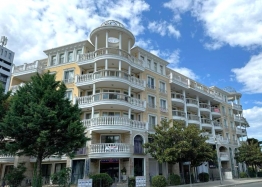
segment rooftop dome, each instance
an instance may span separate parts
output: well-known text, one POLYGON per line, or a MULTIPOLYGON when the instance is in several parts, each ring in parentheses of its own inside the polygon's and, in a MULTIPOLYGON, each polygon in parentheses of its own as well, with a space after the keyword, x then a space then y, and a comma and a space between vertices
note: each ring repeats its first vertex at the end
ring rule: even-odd
POLYGON ((120 27, 125 28, 123 24, 117 21, 113 20, 108 20, 106 21, 100 25, 103 26, 116 26, 120 27))

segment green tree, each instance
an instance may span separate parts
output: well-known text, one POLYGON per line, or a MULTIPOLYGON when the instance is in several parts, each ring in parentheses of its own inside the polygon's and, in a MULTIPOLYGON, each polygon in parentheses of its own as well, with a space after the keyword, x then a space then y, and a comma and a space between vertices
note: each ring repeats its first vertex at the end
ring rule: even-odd
POLYGON ((154 129, 155 129, 155 134, 149 134, 149 137, 152 141, 144 144, 144 146, 147 150, 147 153, 150 153, 159 163, 165 162, 173 164, 180 162, 190 161, 192 166, 198 166, 207 161, 213 160, 215 152, 213 151, 212 146, 206 143, 207 138, 201 135, 202 131, 195 125, 190 125, 186 127, 182 122, 175 121, 169 120, 171 121, 162 120, 161 125, 157 125, 154 129))
POLYGON ((36 169, 34 182, 33 186, 41 186, 41 165, 43 159, 55 154, 58 155, 68 154, 69 156, 73 156, 75 151, 84 145, 88 139, 85 135, 85 128, 81 122, 81 110, 79 109, 77 104, 72 105, 70 101, 64 97, 67 89, 64 83, 55 80, 55 75, 48 72, 42 75, 38 74, 32 77, 30 82, 27 83, 14 94, 10 102, 10 107, 5 116, 3 122, 0 126, 4 136, 10 138, 13 142, 5 142, 5 149, 12 154, 30 156, 36 157, 36 169))
MULTIPOLYGON (((11 93, 10 91, 5 94, 5 90, 2 84, 0 82, 0 123, 2 122, 5 115, 9 107, 9 98, 11 93)), ((0 130, 0 155, 1 153, 4 145, 4 141, 3 143, 5 137, 4 136, 1 129, 0 130)))
POLYGON ((255 167, 262 164, 262 155, 261 150, 259 146, 258 141, 250 140, 251 141, 243 142, 242 143, 240 147, 239 147, 237 152, 235 153, 235 157, 236 161, 241 163, 245 162, 248 167, 249 167, 250 165, 255 173, 256 171, 255 167))

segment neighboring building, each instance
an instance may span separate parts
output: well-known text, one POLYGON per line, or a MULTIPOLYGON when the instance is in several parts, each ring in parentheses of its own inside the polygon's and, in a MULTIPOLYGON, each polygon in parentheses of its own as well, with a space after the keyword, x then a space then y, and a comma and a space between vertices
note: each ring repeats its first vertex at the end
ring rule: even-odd
MULTIPOLYGON (((13 52, 5 47, 4 48, 3 44, 1 40, 2 46, 0 43, 0 84, 1 82, 5 89, 5 91, 6 93, 9 89, 11 74, 12 67, 14 56, 14 52, 13 52)), ((2 37, 2 39, 7 39, 4 37, 2 37)))
MULTIPOLYGON (((215 87, 208 87, 199 83, 168 68, 168 62, 139 47, 133 47, 135 40, 133 34, 117 21, 107 21, 90 33, 91 44, 88 40, 54 48, 44 51, 48 59, 38 60, 30 64, 15 66, 12 73, 11 90, 15 91, 24 83, 30 80, 31 76, 48 70, 52 73, 56 73, 57 80, 63 80, 68 89, 66 96, 74 102, 78 103, 83 112, 83 123, 87 128, 87 136, 92 138, 84 148, 80 148, 73 160, 66 157, 59 158, 55 156, 43 160, 43 176, 47 178, 62 167, 72 167, 72 182, 76 182, 78 178, 82 178, 89 173, 95 173, 106 172, 118 181, 126 180, 126 176, 143 175, 149 182, 150 176, 163 175, 174 172, 179 174, 183 171, 188 172, 187 165, 183 170, 176 165, 160 164, 149 155, 144 153, 143 143, 148 142, 148 133, 154 133, 153 126, 160 123, 162 119, 184 120, 187 125, 196 124, 201 129, 205 129, 209 144, 218 144, 219 152, 224 178, 230 178, 237 175, 235 169, 237 165, 234 159, 234 151, 240 144, 241 137, 246 136, 246 129, 242 126, 249 126, 242 114, 242 107, 240 103, 241 94, 231 90, 225 90, 215 87), (121 174, 121 170, 126 167, 126 175, 121 174)), ((15 157, 9 155, 0 157, 2 177, 9 166, 21 161, 27 161, 27 166, 31 171, 35 162, 35 158, 15 157)), ((215 177, 219 177, 217 169, 212 169, 207 162, 198 168, 198 172, 208 172, 215 177)))

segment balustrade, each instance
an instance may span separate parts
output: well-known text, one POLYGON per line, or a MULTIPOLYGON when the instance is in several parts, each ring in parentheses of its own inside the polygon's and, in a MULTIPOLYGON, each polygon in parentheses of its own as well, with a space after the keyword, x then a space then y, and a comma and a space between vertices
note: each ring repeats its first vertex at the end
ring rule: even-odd
POLYGON ((130 146, 131 148, 130 144, 118 143, 101 143, 97 144, 91 144, 90 147, 90 153, 117 153, 115 152, 122 153, 130 153, 130 146))

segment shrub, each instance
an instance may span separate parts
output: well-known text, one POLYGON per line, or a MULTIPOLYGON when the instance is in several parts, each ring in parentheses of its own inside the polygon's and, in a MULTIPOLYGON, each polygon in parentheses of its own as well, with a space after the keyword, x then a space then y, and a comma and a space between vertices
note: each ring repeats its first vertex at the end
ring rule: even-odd
POLYGON ((181 180, 179 175, 172 173, 171 175, 170 173, 168 180, 170 185, 180 185, 181 184, 181 180))
POLYGON ((247 173, 245 172, 240 172, 240 178, 247 178, 247 173))
POLYGON ((161 175, 157 176, 154 176, 152 179, 152 186, 155 187, 166 187, 167 186, 167 182, 164 176, 159 176, 161 175))
POLYGON ((93 179, 93 187, 110 187, 113 183, 113 179, 106 173, 102 173, 98 174, 95 174, 90 176, 91 179, 93 179))
POLYGON ((130 177, 128 180, 128 187, 135 187, 135 177, 130 177))
MULTIPOLYGON (((188 173, 186 176, 185 174, 185 183, 188 184, 190 183, 190 177, 188 173)), ((191 182, 193 185, 194 181, 194 176, 195 175, 191 174, 191 182)))
POLYGON ((11 170, 9 173, 8 172, 4 178, 5 183, 9 185, 11 187, 15 187, 20 186, 20 185, 24 178, 25 178, 24 173, 26 170, 25 163, 18 163, 20 164, 16 167, 12 169, 11 170))
POLYGON ((70 181, 71 168, 64 168, 62 169, 58 172, 53 174, 51 177, 52 183, 54 184, 58 184, 59 186, 60 187, 64 187, 68 185, 69 185, 70 181))
POLYGON ((199 180, 202 182, 208 182, 209 180, 209 174, 204 172, 203 172, 199 174, 199 180))
POLYGON ((260 172, 257 172, 257 177, 262 177, 262 171, 258 171, 260 172))

